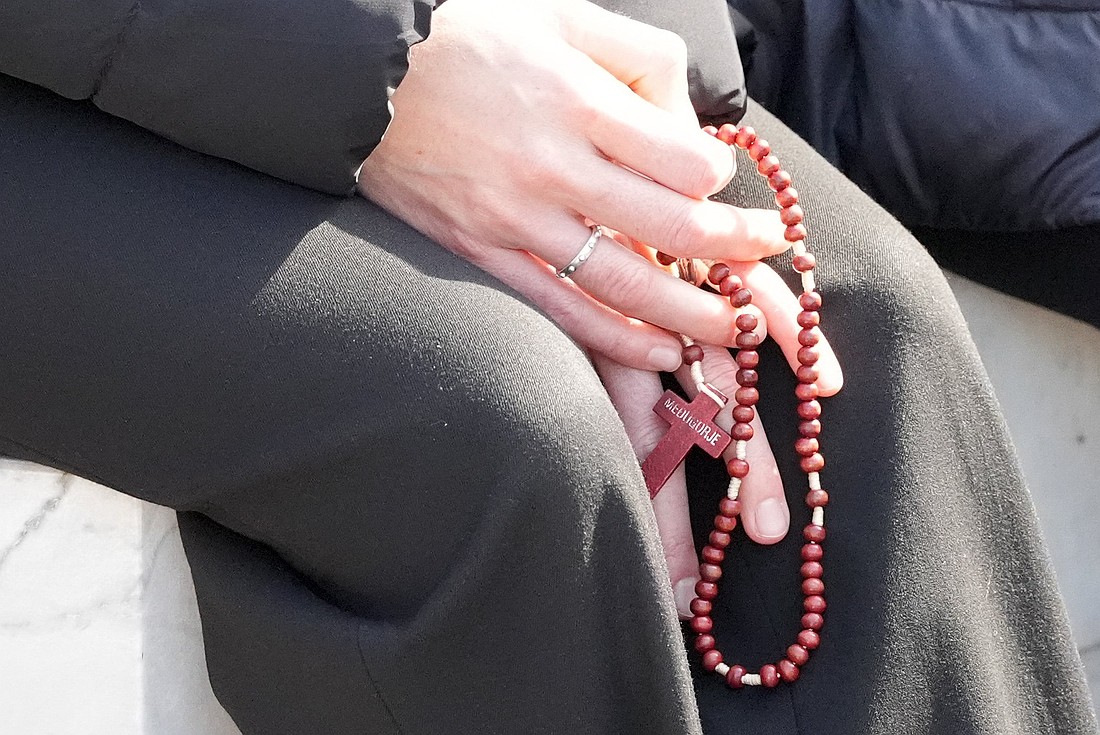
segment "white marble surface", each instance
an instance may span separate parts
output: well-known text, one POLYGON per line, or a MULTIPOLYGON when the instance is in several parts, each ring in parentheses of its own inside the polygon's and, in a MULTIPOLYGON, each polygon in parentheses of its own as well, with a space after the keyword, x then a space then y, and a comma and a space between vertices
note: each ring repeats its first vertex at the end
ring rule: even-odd
POLYGON ((173 514, 80 479, 33 464, 0 459, 0 733, 7 735, 235 735, 239 733, 217 703, 207 683, 194 598, 173 514))

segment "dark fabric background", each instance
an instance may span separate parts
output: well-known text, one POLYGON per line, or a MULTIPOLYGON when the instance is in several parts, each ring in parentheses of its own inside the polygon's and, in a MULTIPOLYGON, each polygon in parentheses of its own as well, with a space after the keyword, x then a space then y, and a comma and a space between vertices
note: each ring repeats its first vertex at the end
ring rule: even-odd
MULTIPOLYGON (((771 140, 803 195, 825 301, 824 324, 847 372, 846 390, 825 403, 825 482, 830 493, 825 578, 829 607, 822 645, 793 687, 730 693, 689 654, 673 609, 648 498, 624 431, 582 352, 543 315, 501 285, 367 203, 316 194, 174 146, 95 110, 9 79, 0 79, 0 259, 0 451, 25 454, 177 510, 198 594, 212 685, 246 735, 401 733, 808 733, 834 735, 1095 734, 1083 679, 1025 489, 977 355, 938 268, 906 232, 759 107, 748 116, 771 140)), ((773 549, 738 540, 728 561, 717 621, 723 650, 753 668, 776 658, 798 631, 797 532, 773 549)), ((762 415, 784 470, 796 529, 807 517, 793 460, 793 380, 774 350, 764 350, 762 415)), ((719 464, 693 465, 689 469, 696 528, 705 529, 725 480, 719 464)), ((726 197, 765 204, 764 190, 746 165, 726 197)))

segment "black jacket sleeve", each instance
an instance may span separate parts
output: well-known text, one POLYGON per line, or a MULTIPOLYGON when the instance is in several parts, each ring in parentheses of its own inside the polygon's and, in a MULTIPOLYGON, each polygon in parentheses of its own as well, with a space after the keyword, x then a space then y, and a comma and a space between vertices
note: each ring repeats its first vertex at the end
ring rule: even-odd
POLYGON ((0 3, 0 72, 39 84, 72 99, 91 99, 98 107, 198 151, 215 155, 308 187, 336 194, 351 193, 357 168, 380 139, 389 122, 388 89, 395 88, 407 70, 407 48, 427 36, 432 0, 65 0, 5 0, 0 3))

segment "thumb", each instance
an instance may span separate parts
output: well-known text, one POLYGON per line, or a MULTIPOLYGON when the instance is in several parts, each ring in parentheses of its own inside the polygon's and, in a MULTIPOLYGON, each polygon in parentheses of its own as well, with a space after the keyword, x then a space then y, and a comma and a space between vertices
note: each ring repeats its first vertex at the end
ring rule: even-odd
MULTIPOLYGON (((690 522, 685 474, 682 464, 669 479, 663 489, 653 500, 653 509, 664 554, 678 614, 683 618, 691 618, 690 605, 695 596, 695 585, 698 580, 698 563, 690 522)), ((592 360, 622 421, 639 461, 647 456, 661 439, 667 428, 652 409, 663 393, 658 374, 624 366, 595 352, 592 360)))

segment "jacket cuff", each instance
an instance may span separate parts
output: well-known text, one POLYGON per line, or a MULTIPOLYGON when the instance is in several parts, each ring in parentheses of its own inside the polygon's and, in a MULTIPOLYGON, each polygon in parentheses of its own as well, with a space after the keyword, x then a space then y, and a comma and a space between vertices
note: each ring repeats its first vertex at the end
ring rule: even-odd
POLYGON ((223 0, 166 0, 140 3, 130 15, 93 95, 96 106, 195 150, 234 161, 285 180, 332 194, 347 195, 354 191, 356 173, 389 125, 388 96, 408 71, 408 48, 428 35, 431 11, 430 0, 253 0, 226 4, 223 0))

